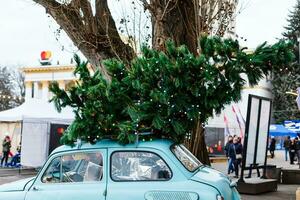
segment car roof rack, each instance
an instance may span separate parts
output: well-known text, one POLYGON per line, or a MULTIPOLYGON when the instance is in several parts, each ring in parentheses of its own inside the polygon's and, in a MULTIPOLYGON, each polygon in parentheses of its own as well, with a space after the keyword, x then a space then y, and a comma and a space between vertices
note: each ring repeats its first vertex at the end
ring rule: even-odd
MULTIPOLYGON (((146 132, 136 132, 135 135, 136 136, 135 145, 137 146, 140 141, 140 137, 143 136, 155 135, 154 134, 154 132, 150 131, 146 132)), ((84 143, 82 139, 78 138, 75 143, 76 148, 79 149, 82 147, 83 143, 84 143)), ((105 139, 116 140, 117 138, 117 136, 115 135, 105 135, 99 140, 105 139)))
POLYGON ((82 145, 82 141, 79 137, 76 141, 76 148, 79 149, 80 149, 82 145))
POLYGON ((151 131, 152 132, 140 132, 142 133, 136 132, 135 136, 136 134, 136 140, 135 142, 136 146, 137 146, 139 142, 139 137, 142 136, 146 136, 153 135, 155 134, 151 131))

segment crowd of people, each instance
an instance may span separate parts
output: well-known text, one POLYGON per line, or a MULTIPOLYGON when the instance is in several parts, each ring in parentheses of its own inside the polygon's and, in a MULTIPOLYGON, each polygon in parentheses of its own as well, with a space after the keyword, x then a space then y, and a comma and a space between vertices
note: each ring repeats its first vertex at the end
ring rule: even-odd
POLYGON ((225 153, 228 159, 228 175, 232 173, 235 173, 235 178, 238 178, 239 174, 239 166, 241 165, 242 159, 243 147, 241 142, 241 138, 237 136, 230 136, 229 135, 228 140, 225 146, 225 153))
MULTIPOLYGON (((241 138, 235 135, 236 136, 228 136, 228 140, 224 148, 226 156, 228 159, 228 175, 232 173, 236 174, 235 175, 234 178, 238 178, 239 172, 239 166, 241 165, 242 161, 243 146, 241 143, 241 138)), ((298 137, 292 138, 289 136, 286 137, 283 144, 285 151, 285 161, 290 161, 290 164, 299 164, 300 166, 300 135, 296 136, 298 137)), ((275 137, 271 137, 269 141, 269 145, 268 148, 270 153, 270 157, 273 158, 275 157, 276 141, 275 137)))
POLYGON ((289 135, 284 141, 285 155, 285 160, 288 161, 288 156, 289 158, 290 164, 295 164, 295 160, 297 159, 297 164, 300 164, 300 141, 299 134, 297 137, 293 138, 292 139, 289 135))

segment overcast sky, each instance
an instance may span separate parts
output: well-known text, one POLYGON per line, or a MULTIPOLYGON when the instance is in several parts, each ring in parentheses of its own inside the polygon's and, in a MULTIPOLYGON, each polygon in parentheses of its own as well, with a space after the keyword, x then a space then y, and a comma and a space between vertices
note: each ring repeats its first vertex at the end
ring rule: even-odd
MULTIPOLYGON (((69 39, 63 34, 57 42, 54 32, 57 26, 51 19, 47 17, 43 8, 37 5, 30 0, 1 0, 0 13, 0 66, 19 66, 38 65, 39 56, 41 51, 46 50, 52 51, 54 63, 59 60, 60 64, 69 63, 72 56, 76 51, 69 39)), ((280 38, 283 31, 283 27, 286 23, 287 14, 293 7, 297 0, 242 0, 249 2, 238 16, 236 29, 239 36, 247 39, 247 42, 241 42, 242 44, 252 48, 265 41, 272 43, 276 42, 276 38, 280 38)))

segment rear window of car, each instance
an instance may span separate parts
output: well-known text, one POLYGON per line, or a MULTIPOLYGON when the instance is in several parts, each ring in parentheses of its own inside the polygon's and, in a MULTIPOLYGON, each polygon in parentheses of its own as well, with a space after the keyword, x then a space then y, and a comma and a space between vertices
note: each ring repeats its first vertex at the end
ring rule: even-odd
POLYGON ((183 165, 185 168, 191 172, 193 172, 201 166, 202 164, 187 148, 183 145, 173 145, 171 148, 171 150, 173 153, 177 158, 183 165))
POLYGON ((117 181, 166 181, 171 179, 172 173, 169 167, 166 163, 161 157, 156 154, 151 152, 135 151, 119 151, 113 153, 111 157, 111 176, 112 180, 117 181))

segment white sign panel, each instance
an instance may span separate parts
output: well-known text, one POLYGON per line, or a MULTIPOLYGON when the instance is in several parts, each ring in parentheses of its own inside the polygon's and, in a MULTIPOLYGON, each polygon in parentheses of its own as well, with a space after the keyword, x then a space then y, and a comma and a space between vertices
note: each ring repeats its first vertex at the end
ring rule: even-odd
POLYGON ((269 121, 271 106, 271 101, 267 99, 255 96, 249 96, 250 105, 247 116, 247 123, 248 127, 247 132, 247 138, 245 142, 246 144, 246 157, 245 166, 248 167, 252 164, 264 165, 266 156, 267 144, 269 125, 269 121))
POLYGON ((258 141, 257 150, 257 154, 256 163, 261 165, 264 164, 265 160, 267 144, 269 123, 269 118, 271 106, 271 102, 266 100, 262 100, 261 107, 260 119, 259 130, 258 141))
POLYGON ((249 122, 248 139, 247 146, 246 165, 246 166, 250 166, 248 165, 253 164, 254 158, 255 148, 255 144, 257 131, 257 127, 259 103, 259 99, 255 98, 251 98, 251 106, 249 122))

